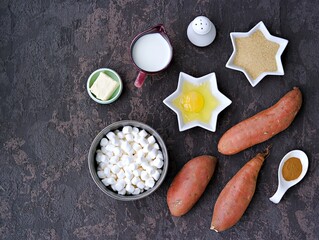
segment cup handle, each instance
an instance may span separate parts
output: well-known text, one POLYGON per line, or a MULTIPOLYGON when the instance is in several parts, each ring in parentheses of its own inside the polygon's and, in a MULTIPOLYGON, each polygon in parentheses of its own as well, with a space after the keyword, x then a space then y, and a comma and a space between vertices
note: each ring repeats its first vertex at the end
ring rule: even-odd
POLYGON ((145 72, 141 71, 140 71, 136 79, 134 84, 137 88, 141 88, 147 76, 147 74, 145 72))

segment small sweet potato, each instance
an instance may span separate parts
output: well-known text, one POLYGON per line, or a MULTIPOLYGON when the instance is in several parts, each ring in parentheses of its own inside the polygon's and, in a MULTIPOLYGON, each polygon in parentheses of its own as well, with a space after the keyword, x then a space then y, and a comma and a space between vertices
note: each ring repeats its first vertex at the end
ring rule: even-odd
POLYGON ((231 227, 237 223, 240 219, 248 207, 255 192, 257 180, 258 175, 261 168, 265 159, 269 154, 269 146, 263 153, 259 153, 242 167, 231 179, 226 185, 219 195, 215 204, 212 219, 211 225, 211 229, 217 232, 223 231, 231 227))
POLYGON ((173 181, 168 191, 167 196, 167 203, 170 211, 173 216, 181 216, 187 213, 194 205, 199 199, 203 193, 213 175, 216 166, 217 160, 215 157, 206 155, 205 155, 194 158, 186 163, 176 176, 173 181))

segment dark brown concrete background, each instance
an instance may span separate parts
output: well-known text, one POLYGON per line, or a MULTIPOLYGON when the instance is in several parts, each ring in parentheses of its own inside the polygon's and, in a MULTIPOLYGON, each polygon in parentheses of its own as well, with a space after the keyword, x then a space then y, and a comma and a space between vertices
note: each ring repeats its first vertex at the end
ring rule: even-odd
POLYGON ((0 152, 0 239, 252 239, 319 239, 318 174, 318 121, 319 23, 318 19, 319 11, 316 1, 174 1, 58 1, 40 0, 30 1, 2 0, 0 4, 0 152), (122 119, 132 119, 144 122, 155 128, 163 137, 169 150, 170 164, 168 175, 164 183, 156 193, 142 200, 133 202, 119 202, 104 195, 95 185, 89 174, 87 163, 87 154, 91 141, 100 130, 109 124, 122 119), (180 70, 197 77, 216 71, 219 89, 234 102, 219 115, 217 131, 213 133, 198 128, 182 132, 178 131, 176 115, 161 102, 176 89, 178 76, 180 70), (273 104, 294 86, 299 86, 304 94, 304 105, 289 129, 265 143, 256 146, 234 156, 224 156, 218 153, 216 146, 219 138, 227 129, 239 121, 273 104), (229 33, 233 31, 248 31, 262 19, 271 33, 288 39, 289 43, 283 55, 285 77, 268 76, 253 89, 242 74, 224 67, 232 51, 229 33), (209 230, 213 206, 221 189, 246 161, 269 144, 273 144, 271 155, 266 161, 259 176, 256 193, 248 209, 238 224, 230 230, 219 234, 209 230), (186 215, 180 218, 171 217, 166 204, 166 193, 174 175, 189 159, 202 154, 211 154, 218 157, 219 165, 214 177, 198 204, 186 215), (130 40, 138 33, 157 23, 164 23, 174 46, 174 59, 170 67, 163 74, 149 78, 140 91, 132 85, 137 72, 130 62, 129 51, 130 40), (302 149, 308 154, 310 161, 308 173, 302 182, 288 191, 279 205, 272 204, 268 199, 275 192, 277 185, 277 169, 280 159, 291 149, 302 149), (86 92, 86 81, 91 72, 100 67, 114 68, 124 80, 124 91, 118 101, 108 106, 98 105, 90 99, 86 92), (195 17, 202 14, 208 16, 216 25, 217 37, 213 44, 206 48, 197 48, 187 40, 186 31, 189 22, 195 17))

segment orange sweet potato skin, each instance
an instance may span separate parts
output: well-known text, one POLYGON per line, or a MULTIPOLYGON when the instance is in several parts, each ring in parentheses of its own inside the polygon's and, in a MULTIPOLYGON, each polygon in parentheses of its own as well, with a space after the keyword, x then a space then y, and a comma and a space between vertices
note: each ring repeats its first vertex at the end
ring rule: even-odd
POLYGON ((213 175, 217 163, 217 159, 212 156, 204 155, 194 158, 187 162, 175 177, 167 192, 167 203, 170 211, 173 216, 181 216, 187 213, 193 206, 198 200, 203 193, 205 189, 213 175))
POLYGON ((219 141, 218 146, 218 151, 223 154, 228 155, 235 154, 252 146, 265 141, 287 128, 292 123, 302 104, 302 95, 300 89, 296 87, 295 88, 282 97, 275 105, 239 123, 226 131, 219 141))
POLYGON ((261 154, 257 154, 257 156, 246 163, 226 185, 220 194, 215 204, 212 218, 211 229, 217 232, 223 231, 231 227, 237 223, 240 219, 244 213, 248 206, 255 192, 256 186, 257 177, 264 160, 264 156, 261 154))

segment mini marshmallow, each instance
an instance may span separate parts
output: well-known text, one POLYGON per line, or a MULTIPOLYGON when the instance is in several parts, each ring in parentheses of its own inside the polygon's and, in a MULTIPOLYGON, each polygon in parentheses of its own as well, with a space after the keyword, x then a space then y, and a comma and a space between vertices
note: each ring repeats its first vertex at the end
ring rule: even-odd
POLYGON ((139 177, 141 173, 141 170, 139 169, 137 169, 133 171, 133 175, 136 177, 139 177))
POLYGON ((135 189, 131 184, 127 184, 125 190, 129 193, 133 193, 135 189))
POLYGON ((106 136, 109 140, 110 140, 116 137, 115 133, 111 131, 112 132, 107 133, 106 136))
POLYGON ((127 166, 131 163, 132 163, 134 159, 133 158, 133 157, 127 155, 123 155, 121 158, 123 165, 123 166, 127 166))
POLYGON ((139 133, 139 129, 137 127, 133 127, 132 130, 132 134, 136 133, 137 135, 139 133))
POLYGON ((141 190, 139 188, 135 188, 135 189, 132 194, 135 195, 137 195, 141 193, 141 190))
POLYGON ((113 190, 114 191, 116 191, 115 184, 112 184, 111 187, 113 190))
POLYGON ((140 136, 137 140, 139 144, 143 147, 147 145, 148 143, 148 142, 145 138, 141 137, 140 136))
POLYGON ((141 150, 138 150, 136 154, 137 158, 144 157, 145 155, 145 151, 144 153, 143 149, 139 149, 141 150))
POLYGON ((145 181, 145 180, 149 178, 149 175, 146 171, 142 171, 141 174, 141 179, 145 181))
POLYGON ((97 163, 103 162, 105 161, 101 161, 105 158, 102 156, 106 156, 102 153, 97 153, 95 159, 97 163))
POLYGON ((154 144, 156 141, 155 137, 152 135, 151 136, 147 138, 148 143, 150 144, 154 144))
POLYGON ((106 151, 108 152, 106 154, 108 158, 110 158, 114 156, 113 152, 106 151))
POLYGON ((139 177, 136 176, 132 178, 131 182, 134 186, 135 185, 139 182, 140 182, 140 181, 139 177))
POLYGON ((139 132, 139 136, 143 137, 144 139, 148 134, 144 129, 139 132))
POLYGON ((121 156, 122 155, 122 151, 119 147, 115 147, 113 150, 114 155, 117 156, 121 156))
POLYGON ((141 145, 135 142, 134 142, 132 146, 132 147, 137 153, 138 150, 142 149, 141 145))
POLYGON ((124 183, 123 183, 119 181, 116 183, 115 184, 115 188, 117 192, 118 190, 118 192, 124 189, 125 186, 124 183))
POLYGON ((142 162, 141 165, 141 167, 145 170, 149 167, 151 166, 146 162, 142 162))
POLYGON ((143 151, 146 153, 150 152, 152 150, 152 146, 149 144, 147 144, 143 146, 143 151))
POLYGON ((156 157, 157 158, 164 160, 162 159, 164 159, 163 155, 161 151, 158 151, 158 153, 156 157))
POLYGON ((101 158, 101 162, 108 162, 109 160, 108 156, 107 156, 103 154, 103 156, 101 158))
POLYGON ((108 151, 106 148, 107 147, 101 147, 101 149, 102 153, 107 155, 108 151))
POLYGON ((100 142, 100 146, 103 147, 107 145, 108 143, 108 142, 107 138, 102 138, 100 142))
POLYGON ((124 180, 126 184, 126 185, 131 184, 131 180, 125 177, 124 180))
POLYGON ((125 138, 128 142, 132 142, 134 140, 134 136, 131 134, 127 134, 126 133, 125 138))
POLYGON ((111 168, 111 172, 115 174, 119 173, 120 169, 117 165, 113 165, 111 168))
MULTIPOLYGON (((110 143, 105 147, 106 151, 113 152, 113 149, 116 147, 111 143, 110 143)), ((102 149, 102 151, 103 151, 103 150, 102 149)))
POLYGON ((102 179, 101 181, 105 186, 109 186, 110 185, 107 178, 102 179))
POLYGON ((98 177, 102 179, 106 177, 107 175, 103 172, 105 171, 97 171, 97 173, 98 177))
POLYGON ((156 143, 152 146, 156 149, 159 150, 160 148, 158 144, 159 143, 156 143))
POLYGON ((121 144, 121 148, 124 152, 129 153, 130 153, 132 149, 131 145, 127 142, 123 142, 125 143, 121 144))
POLYGON ((154 167, 150 166, 146 167, 145 171, 150 175, 154 174, 156 170, 154 167))
POLYGON ((103 170, 104 170, 104 168, 108 166, 108 163, 104 162, 101 162, 99 165, 100 169, 103 170))
POLYGON ((143 189, 144 189, 145 185, 142 181, 139 181, 136 185, 138 188, 143 189))
POLYGON ((117 156, 113 156, 109 159, 109 163, 113 164, 117 164, 119 160, 119 157, 117 156))
POLYGON ((126 189, 125 188, 120 191, 118 191, 118 194, 123 195, 127 194, 126 193, 126 189))
POLYGON ((133 156, 135 153, 134 149, 130 148, 132 149, 127 153, 129 156, 133 156))
POLYGON ((127 134, 132 132, 132 127, 130 126, 124 126, 122 130, 123 134, 127 134))
POLYGON ((117 134, 117 137, 120 139, 124 139, 124 135, 123 132, 119 131, 117 134))
POLYGON ((152 165, 158 168, 162 168, 164 164, 163 160, 156 158, 153 162, 152 160, 152 165))
POLYGON ((153 148, 148 154, 149 158, 151 159, 155 159, 157 155, 158 151, 157 149, 153 148))
POLYGON ((139 164, 140 166, 141 163, 146 161, 144 157, 142 156, 137 156, 135 160, 137 164, 139 164))
POLYGON ((133 172, 129 169, 129 165, 127 166, 123 166, 123 167, 124 172, 128 172, 131 173, 133 172))
POLYGON ((132 179, 134 175, 133 174, 133 173, 129 171, 125 171, 125 177, 130 180, 132 179))
POLYGON ((154 179, 152 178, 148 178, 145 182, 145 186, 150 188, 154 187, 155 183, 154 179))
POLYGON ((119 180, 120 179, 124 179, 125 175, 124 171, 122 170, 124 169, 120 169, 120 171, 116 174, 119 180))
POLYGON ((116 174, 115 174, 111 172, 109 177, 112 178, 117 179, 117 178, 116 174))
POLYGON ((156 182, 160 177, 160 172, 158 170, 154 170, 156 171, 151 175, 154 179, 156 182))
POLYGON ((122 161, 118 161, 117 164, 117 165, 119 168, 123 168, 123 166, 124 166, 122 161))
POLYGON ((132 163, 129 165, 129 169, 132 171, 136 170, 137 168, 137 164, 136 163, 132 163))
POLYGON ((105 177, 108 177, 110 174, 110 168, 109 167, 105 167, 104 170, 105 177))
POLYGON ((116 182, 114 178, 106 178, 102 180, 103 184, 107 186, 112 185, 114 185, 116 182))
POLYGON ((109 141, 115 146, 119 146, 120 144, 120 143, 119 139, 115 138, 113 138, 109 141))

